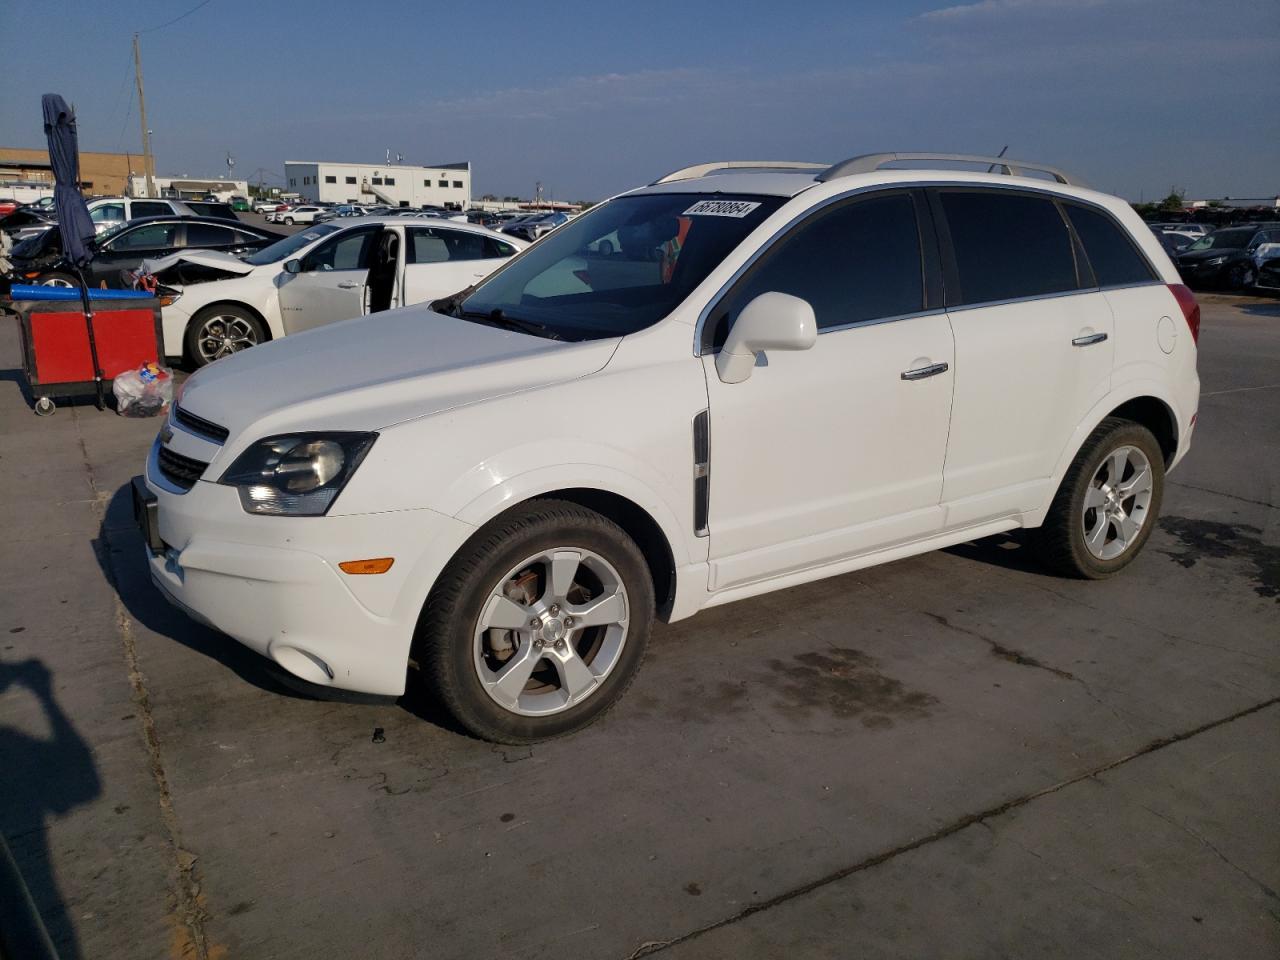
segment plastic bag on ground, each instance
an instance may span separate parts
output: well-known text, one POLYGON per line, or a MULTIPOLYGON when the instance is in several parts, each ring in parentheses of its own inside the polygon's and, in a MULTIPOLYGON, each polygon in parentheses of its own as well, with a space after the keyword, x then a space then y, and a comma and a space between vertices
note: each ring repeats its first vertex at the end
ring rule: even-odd
POLYGON ((166 413, 173 397, 173 371, 150 361, 139 368, 123 371, 113 379, 113 389, 118 414, 131 417, 148 417, 166 413))

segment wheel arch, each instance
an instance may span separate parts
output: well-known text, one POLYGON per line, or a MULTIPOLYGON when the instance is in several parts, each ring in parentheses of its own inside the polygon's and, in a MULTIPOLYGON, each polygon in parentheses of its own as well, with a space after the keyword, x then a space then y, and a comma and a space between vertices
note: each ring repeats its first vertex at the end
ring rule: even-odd
POLYGON ((573 487, 548 492, 530 499, 535 500, 555 499, 574 503, 600 514, 617 524, 636 543, 644 557, 653 581, 655 602, 660 615, 669 610, 675 596, 676 563, 670 543, 658 522, 641 506, 628 498, 613 492, 588 487, 573 487))
POLYGON ((1041 525, 1068 469, 1098 425, 1106 418, 1113 416, 1137 422, 1151 430, 1161 448, 1167 469, 1174 463, 1185 428, 1178 417, 1177 408, 1158 382, 1144 380, 1131 382, 1123 393, 1113 393, 1097 403, 1078 425, 1070 440, 1065 446, 1052 476, 1047 499, 1040 508, 1023 516, 1023 526, 1036 527, 1041 525))
POLYGON ((512 510, 538 500, 557 499, 574 503, 597 512, 618 524, 639 546, 653 579, 656 603, 660 618, 667 619, 675 602, 681 567, 689 565, 688 542, 680 539, 681 526, 664 502, 643 485, 615 470, 598 467, 588 476, 578 470, 576 476, 566 476, 560 468, 533 471, 477 498, 455 514, 456 518, 478 529, 512 510))
POLYGON ((1166 469, 1171 465, 1178 449, 1179 434, 1176 416, 1170 406, 1159 398, 1149 395, 1143 395, 1127 400, 1106 414, 1107 417, 1117 417, 1138 423, 1151 431, 1160 445, 1164 457, 1166 469))

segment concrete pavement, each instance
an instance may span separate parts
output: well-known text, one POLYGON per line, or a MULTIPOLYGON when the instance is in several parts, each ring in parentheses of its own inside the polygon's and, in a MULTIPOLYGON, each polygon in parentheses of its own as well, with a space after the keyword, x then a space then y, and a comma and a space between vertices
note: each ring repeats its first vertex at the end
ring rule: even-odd
POLYGON ((1042 573, 1015 536, 987 540, 730 605, 658 631, 643 671, 618 709, 585 734, 527 750, 491 746, 454 733, 416 690, 395 708, 308 701, 280 688, 254 655, 170 609, 148 583, 126 490, 158 425, 79 407, 36 420, 20 397, 15 330, 0 321, 0 688, 0 825, 65 957, 628 957, 665 950, 671 956, 1275 956, 1280 949, 1280 760, 1275 749, 1280 728, 1280 303, 1206 298, 1200 365, 1204 392, 1194 450, 1168 484, 1161 527, 1133 567, 1106 583, 1067 582, 1042 573))

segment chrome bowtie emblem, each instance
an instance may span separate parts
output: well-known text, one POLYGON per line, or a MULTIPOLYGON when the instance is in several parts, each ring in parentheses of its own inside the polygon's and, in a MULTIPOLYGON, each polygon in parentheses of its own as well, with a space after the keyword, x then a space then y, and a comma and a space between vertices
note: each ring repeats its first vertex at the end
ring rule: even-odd
POLYGON ((173 438, 173 429, 167 422, 161 429, 159 433, 159 439, 162 445, 167 446, 173 438))

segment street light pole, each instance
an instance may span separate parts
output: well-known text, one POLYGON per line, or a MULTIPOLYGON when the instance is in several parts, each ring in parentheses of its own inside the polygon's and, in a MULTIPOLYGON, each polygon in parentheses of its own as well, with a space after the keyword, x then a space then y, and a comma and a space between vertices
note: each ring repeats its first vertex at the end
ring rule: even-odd
POLYGON ((139 100, 142 137, 144 172, 146 187, 146 197, 155 197, 154 170, 154 162, 151 151, 150 138, 150 131, 147 123, 140 55, 139 34, 135 33, 133 37, 133 46, 136 82, 139 100))

